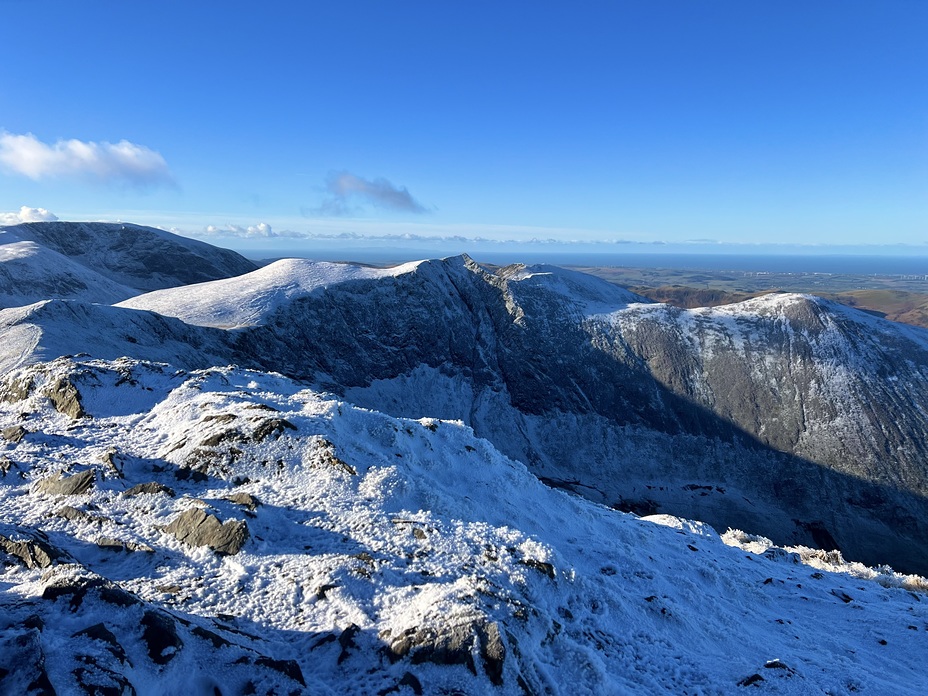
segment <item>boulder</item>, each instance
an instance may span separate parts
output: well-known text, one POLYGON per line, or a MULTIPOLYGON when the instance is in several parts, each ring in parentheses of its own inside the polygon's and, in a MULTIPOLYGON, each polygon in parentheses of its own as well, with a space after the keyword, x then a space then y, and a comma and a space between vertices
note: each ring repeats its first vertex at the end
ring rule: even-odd
POLYGON ((160 529, 188 545, 197 547, 206 546, 210 548, 220 555, 233 555, 239 552, 247 539, 249 535, 247 524, 243 521, 230 520, 223 523, 216 516, 208 514, 198 508, 193 508, 182 513, 169 524, 160 529))
POLYGON ((72 476, 66 476, 62 473, 56 477, 52 477, 41 480, 37 485, 36 491, 52 495, 80 495, 87 492, 93 484, 95 479, 95 472, 91 469, 79 473, 72 476))
POLYGON ((64 378, 59 378, 45 389, 45 394, 50 400, 57 411, 74 419, 86 417, 88 415, 83 409, 81 404, 80 395, 76 387, 68 380, 64 378))
POLYGON ((0 430, 0 435, 4 439, 14 444, 18 444, 29 432, 21 425, 16 425, 0 430))

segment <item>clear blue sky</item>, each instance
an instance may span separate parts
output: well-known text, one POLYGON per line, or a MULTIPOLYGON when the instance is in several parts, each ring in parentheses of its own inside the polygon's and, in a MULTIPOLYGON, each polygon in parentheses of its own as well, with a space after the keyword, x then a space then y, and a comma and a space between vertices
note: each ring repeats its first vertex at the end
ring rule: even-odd
POLYGON ((63 219, 134 221, 201 235, 262 237, 320 235, 413 235, 526 239, 761 242, 832 244, 928 244, 928 3, 924 0, 637 0, 633 2, 173 2, 0 0, 0 212, 6 219, 54 214, 63 219))

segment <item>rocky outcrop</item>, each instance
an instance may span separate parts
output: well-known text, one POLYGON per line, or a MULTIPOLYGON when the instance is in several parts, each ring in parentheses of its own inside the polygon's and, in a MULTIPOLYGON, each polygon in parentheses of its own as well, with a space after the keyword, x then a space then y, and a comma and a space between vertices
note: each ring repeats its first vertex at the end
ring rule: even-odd
POLYGON ((21 538, 13 538, 0 534, 0 550, 16 558, 28 568, 46 568, 61 560, 69 559, 68 554, 52 546, 43 532, 35 532, 30 534, 20 534, 21 538))
POLYGON ((412 664, 432 663, 438 665, 463 665, 476 675, 478 666, 474 656, 479 656, 482 669, 496 687, 502 684, 504 663, 506 658, 506 648, 497 623, 477 619, 469 622, 455 623, 445 623, 427 627, 415 627, 395 636, 387 632, 380 637, 386 642, 386 652, 391 661, 409 657, 412 664))

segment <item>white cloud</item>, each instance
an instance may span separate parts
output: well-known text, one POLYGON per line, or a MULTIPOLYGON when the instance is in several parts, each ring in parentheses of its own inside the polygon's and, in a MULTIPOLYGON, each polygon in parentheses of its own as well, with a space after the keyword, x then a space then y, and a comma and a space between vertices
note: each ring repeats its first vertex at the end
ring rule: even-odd
POLYGON ((331 173, 325 183, 329 194, 320 207, 307 211, 316 214, 341 216, 350 214, 355 211, 351 204, 354 201, 371 204, 380 208, 419 214, 429 211, 413 198, 406 187, 397 187, 385 178, 368 180, 345 171, 331 173))
POLYGON ((58 141, 53 144, 44 143, 31 134, 19 135, 0 131, 0 169, 36 180, 51 177, 74 176, 106 181, 114 181, 140 185, 151 185, 171 183, 172 178, 166 162, 161 154, 146 147, 122 140, 117 143, 84 141, 75 139, 58 141))
POLYGON ((22 206, 18 212, 4 213, 0 212, 0 226, 13 225, 30 222, 57 221, 58 217, 47 210, 43 208, 35 208, 22 206))
POLYGON ((274 231, 270 224, 261 222, 251 226, 233 225, 218 226, 212 225, 207 225, 204 229, 203 234, 196 236, 233 238, 301 238, 307 235, 287 230, 279 232, 274 231))

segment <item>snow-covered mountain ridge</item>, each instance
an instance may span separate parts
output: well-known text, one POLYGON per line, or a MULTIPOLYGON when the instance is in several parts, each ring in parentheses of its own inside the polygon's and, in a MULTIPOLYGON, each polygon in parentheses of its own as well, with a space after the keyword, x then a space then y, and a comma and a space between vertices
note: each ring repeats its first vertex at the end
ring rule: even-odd
POLYGON ((117 693, 500 694, 741 693, 746 689, 785 694, 921 694, 928 625, 923 579, 873 573, 878 582, 797 563, 798 556, 742 534, 725 535, 754 551, 727 545, 707 526, 667 517, 644 521, 550 487, 459 422, 392 418, 279 376, 230 367, 184 373, 168 365, 130 360, 60 359, 11 371, 1 383, 0 542, 7 556, 0 577, 0 685, 10 693, 117 693))
POLYGON ((154 228, 128 224, 62 222, 29 223, 0 227, 0 308, 26 305, 49 299, 72 299, 110 304, 143 292, 248 273, 256 269, 256 265, 234 252, 154 228))
POLYGON ((809 296, 780 294, 721 308, 682 310, 648 301, 603 281, 553 267, 511 267, 492 275, 465 257, 419 263, 387 272, 306 262, 270 267, 250 276, 136 297, 122 306, 160 311, 195 325, 240 327, 225 333, 228 361, 258 369, 271 369, 339 393, 356 404, 405 417, 437 417, 460 420, 548 482, 625 510, 666 512, 766 534, 779 542, 841 548, 847 556, 874 564, 889 563, 910 571, 928 572, 928 418, 928 334, 809 296))

